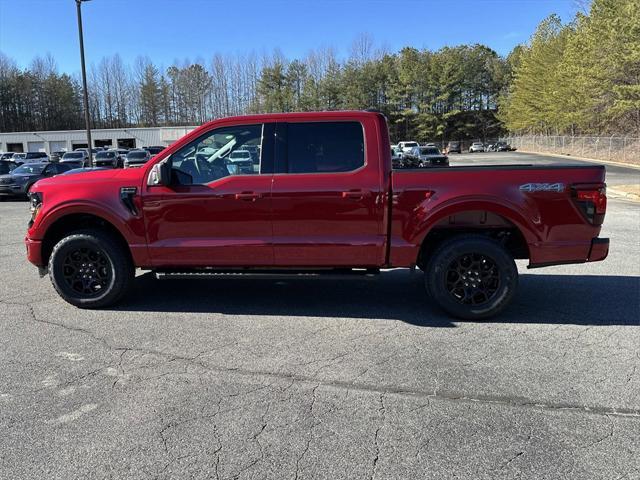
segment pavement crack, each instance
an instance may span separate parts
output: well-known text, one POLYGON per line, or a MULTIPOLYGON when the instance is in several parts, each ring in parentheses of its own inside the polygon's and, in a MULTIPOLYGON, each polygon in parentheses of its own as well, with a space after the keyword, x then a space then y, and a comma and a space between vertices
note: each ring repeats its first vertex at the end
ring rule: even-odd
POLYGON ((374 455, 370 480, 374 479, 377 473, 378 464, 380 456, 380 449, 379 436, 381 431, 384 426, 385 419, 386 413, 386 407, 384 403, 385 392, 381 392, 379 396, 380 409, 378 409, 380 420, 380 425, 376 428, 374 436, 375 455, 374 455))
POLYGON ((308 409, 312 424, 309 430, 309 434, 306 440, 305 445, 300 455, 296 459, 296 464, 294 480, 298 480, 300 472, 300 465, 308 451, 311 443, 313 439, 313 432, 314 428, 318 425, 314 412, 314 408, 316 401, 316 391, 319 386, 319 383, 312 388, 312 399, 308 409))

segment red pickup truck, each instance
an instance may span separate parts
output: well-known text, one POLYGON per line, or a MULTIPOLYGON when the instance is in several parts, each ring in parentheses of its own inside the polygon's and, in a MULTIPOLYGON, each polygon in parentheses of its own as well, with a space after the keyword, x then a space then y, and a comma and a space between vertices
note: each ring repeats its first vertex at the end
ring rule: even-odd
POLYGON ((520 165, 424 168, 392 171, 390 144, 385 116, 371 111, 272 114, 219 119, 196 129, 139 168, 106 170, 44 179, 35 184, 30 191, 32 216, 25 241, 28 259, 49 275, 56 290, 68 303, 85 308, 102 308, 120 300, 133 284, 135 268, 148 269, 164 275, 213 275, 221 273, 297 273, 372 274, 389 267, 419 268, 425 272, 426 291, 448 314, 465 319, 483 319, 501 312, 513 298, 519 274, 513 259, 529 259, 529 268, 604 260, 610 240, 598 237, 606 210, 605 171, 603 166, 540 166, 520 165))

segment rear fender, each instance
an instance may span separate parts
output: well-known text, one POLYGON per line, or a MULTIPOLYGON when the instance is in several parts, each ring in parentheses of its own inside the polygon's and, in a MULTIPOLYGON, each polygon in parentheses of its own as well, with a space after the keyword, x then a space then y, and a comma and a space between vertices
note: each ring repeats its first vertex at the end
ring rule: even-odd
MULTIPOLYGON (((442 221, 453 215, 471 211, 485 211, 500 216, 515 226, 519 231, 527 244, 538 243, 543 236, 544 228, 540 221, 540 215, 535 204, 527 205, 533 210, 526 214, 517 206, 500 198, 487 196, 481 197, 475 196, 471 198, 459 198, 434 206, 430 204, 431 199, 423 200, 413 211, 411 216, 403 227, 402 238, 393 238, 389 265, 401 267, 413 265, 417 263, 422 245, 428 234, 442 221)), ((480 223, 477 228, 483 228, 480 223)))

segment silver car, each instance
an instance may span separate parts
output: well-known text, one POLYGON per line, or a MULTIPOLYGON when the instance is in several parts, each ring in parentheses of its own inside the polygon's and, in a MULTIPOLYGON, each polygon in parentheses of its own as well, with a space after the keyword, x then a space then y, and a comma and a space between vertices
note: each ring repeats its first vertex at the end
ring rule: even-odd
POLYGON ((469 148, 469 153, 484 152, 484 144, 481 142, 473 142, 469 148))
POLYGON ((473 142, 471 146, 469 148, 469 153, 484 152, 485 150, 485 148, 482 142, 473 142))

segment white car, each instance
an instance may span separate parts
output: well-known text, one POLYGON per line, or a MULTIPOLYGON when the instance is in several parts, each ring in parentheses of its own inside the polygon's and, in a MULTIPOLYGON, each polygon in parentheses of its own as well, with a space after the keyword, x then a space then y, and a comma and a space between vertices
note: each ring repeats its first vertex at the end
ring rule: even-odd
POLYGON ((418 142, 412 141, 404 141, 398 143, 398 147, 401 151, 403 153, 410 153, 412 149, 419 146, 418 142))
POLYGON ((471 146, 469 148, 469 153, 482 152, 486 151, 485 150, 485 148, 482 142, 473 142, 471 146))
POLYGON ((241 149, 242 150, 238 150, 232 151, 228 157, 228 161, 230 165, 236 165, 240 172, 253 171, 253 158, 250 151, 241 149))

